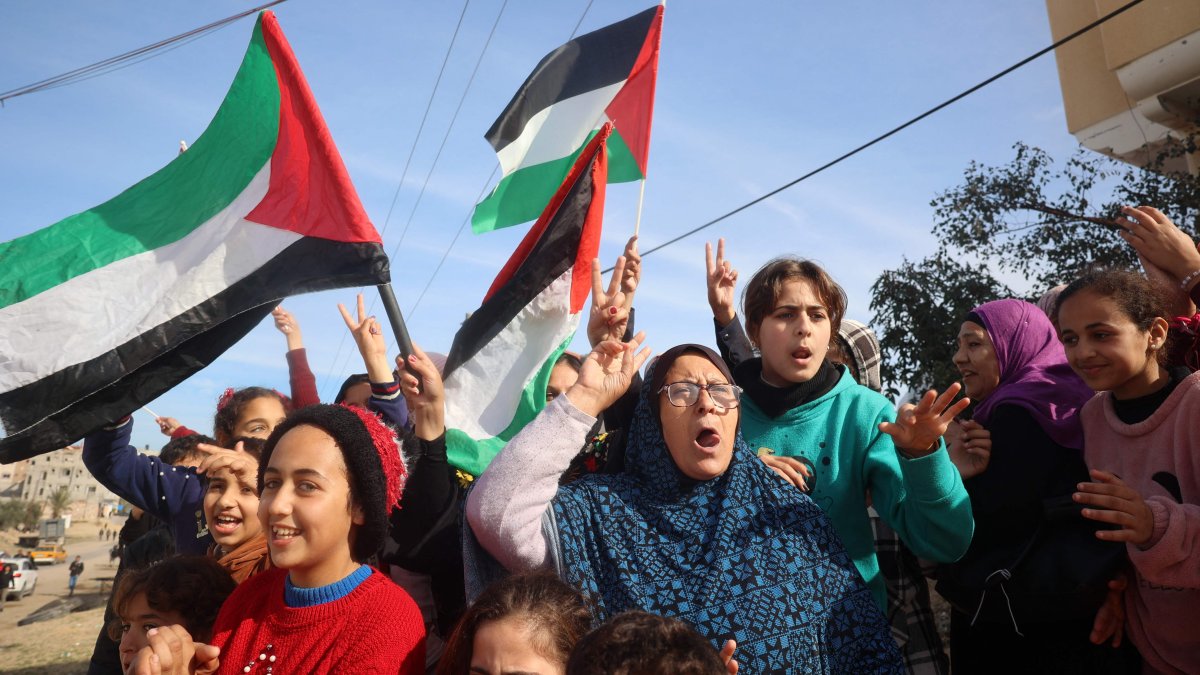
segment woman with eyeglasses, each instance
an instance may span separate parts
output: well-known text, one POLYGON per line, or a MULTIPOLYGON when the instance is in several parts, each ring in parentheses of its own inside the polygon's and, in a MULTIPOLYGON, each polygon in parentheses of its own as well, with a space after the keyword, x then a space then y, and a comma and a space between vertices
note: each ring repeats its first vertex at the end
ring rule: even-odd
POLYGON ((589 475, 561 487, 557 478, 575 454, 598 414, 626 391, 636 371, 648 357, 641 332, 630 343, 603 342, 585 359, 577 382, 554 401, 499 453, 467 499, 467 519, 480 543, 512 572, 551 567, 593 601, 596 624, 623 611, 637 609, 684 619, 739 665, 741 673, 790 672, 901 672, 899 656, 880 610, 822 511, 800 491, 778 479, 742 441, 738 431, 741 391, 721 358, 705 346, 683 345, 670 349, 648 367, 628 436, 624 471, 613 475, 589 475))

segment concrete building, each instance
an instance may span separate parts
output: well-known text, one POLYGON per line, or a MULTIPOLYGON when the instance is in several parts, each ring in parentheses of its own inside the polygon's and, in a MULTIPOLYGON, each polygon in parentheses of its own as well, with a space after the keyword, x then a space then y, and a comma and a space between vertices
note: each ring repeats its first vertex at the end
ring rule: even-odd
POLYGON ((71 511, 76 520, 95 518, 103 504, 119 502, 119 498, 100 484, 85 468, 81 459, 82 447, 72 446, 29 459, 19 494, 21 499, 46 503, 59 488, 65 487, 70 495, 71 511))
MULTIPOLYGON (((1141 167, 1154 159, 1165 144, 1199 130, 1195 122, 1200 119, 1200 0, 1147 0, 1055 50, 1068 129, 1084 147, 1141 167)), ((1058 40, 1125 5, 1129 0, 1046 0, 1053 39, 1058 40)), ((1200 155, 1193 153, 1164 168, 1200 174, 1200 155)))
POLYGON ((27 473, 29 460, 20 460, 9 464, 0 464, 0 499, 9 498, 14 498, 19 499, 21 494, 21 485, 24 481, 27 473))

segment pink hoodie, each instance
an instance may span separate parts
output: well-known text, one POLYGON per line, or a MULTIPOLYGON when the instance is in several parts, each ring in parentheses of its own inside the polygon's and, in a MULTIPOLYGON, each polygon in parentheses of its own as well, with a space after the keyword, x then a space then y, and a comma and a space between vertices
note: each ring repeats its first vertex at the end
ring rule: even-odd
POLYGON ((1090 468, 1113 472, 1145 498, 1154 516, 1154 532, 1145 547, 1127 546, 1136 574, 1136 583, 1131 583, 1126 593, 1127 633, 1143 655, 1145 672, 1200 674, 1200 373, 1194 373, 1180 383, 1161 406, 1147 420, 1131 425, 1121 422, 1114 411, 1111 393, 1101 393, 1086 404, 1081 414, 1085 432, 1085 459, 1090 468))

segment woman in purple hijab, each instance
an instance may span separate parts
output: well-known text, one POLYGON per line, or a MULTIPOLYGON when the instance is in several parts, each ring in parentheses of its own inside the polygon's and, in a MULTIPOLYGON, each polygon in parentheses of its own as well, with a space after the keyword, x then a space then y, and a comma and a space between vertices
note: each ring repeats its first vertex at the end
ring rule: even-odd
POLYGON ((1071 370, 1051 322, 1036 305, 1011 299, 990 302, 975 308, 961 325, 954 361, 962 376, 967 395, 976 402, 972 421, 963 425, 971 439, 990 434, 991 452, 987 462, 959 463, 971 501, 977 528, 970 548, 962 560, 939 569, 937 591, 952 603, 951 658, 954 673, 1120 673, 1140 671, 1135 654, 1090 642, 1089 635, 1109 580, 1118 574, 1124 550, 1096 539, 1070 498, 1078 482, 1089 480, 1082 454, 1083 434, 1078 412, 1093 393, 1071 370))

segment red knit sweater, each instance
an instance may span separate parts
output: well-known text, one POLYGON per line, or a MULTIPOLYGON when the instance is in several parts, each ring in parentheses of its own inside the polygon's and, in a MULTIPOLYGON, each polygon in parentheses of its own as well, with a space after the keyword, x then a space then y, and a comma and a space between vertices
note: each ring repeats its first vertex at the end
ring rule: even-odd
POLYGON ((425 669, 425 629, 420 611, 408 594, 377 570, 344 598, 311 607, 291 608, 284 603, 284 582, 287 570, 272 569, 254 576, 240 585, 223 605, 214 625, 213 644, 221 648, 219 673, 244 673, 246 665, 251 665, 250 673, 278 675, 301 673, 376 673, 421 675, 425 669))

